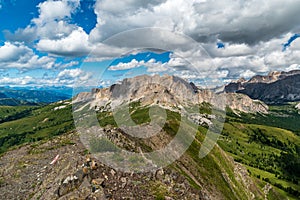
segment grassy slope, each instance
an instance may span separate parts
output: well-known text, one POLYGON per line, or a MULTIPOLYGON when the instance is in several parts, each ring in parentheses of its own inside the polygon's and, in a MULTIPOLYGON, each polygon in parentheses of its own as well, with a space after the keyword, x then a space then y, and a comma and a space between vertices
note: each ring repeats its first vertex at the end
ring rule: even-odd
POLYGON ((39 107, 37 106, 0 106, 0 123, 4 123, 5 122, 14 120, 22 118, 27 116, 33 110, 39 107))
POLYGON ((245 123, 250 124, 258 124, 281 128, 284 129, 289 130, 299 135, 300 135, 300 122, 299 124, 300 118, 300 111, 294 108, 296 104, 295 103, 291 103, 289 104, 277 106, 269 106, 271 112, 267 115, 261 114, 257 114, 241 113, 239 118, 233 112, 229 111, 227 115, 229 121, 233 121, 245 123))
MULTIPOLYGON (((244 164, 247 168, 258 185, 262 187, 268 182, 275 186, 276 190, 272 190, 269 194, 270 199, 281 199, 287 195, 292 199, 297 197, 290 195, 295 191, 300 191, 299 182, 299 177, 287 170, 282 157, 287 154, 293 155, 296 160, 299 155, 298 149, 300 145, 300 140, 298 135, 300 128, 299 120, 300 116, 297 111, 293 109, 293 105, 285 106, 272 106, 270 115, 263 115, 241 114, 241 117, 229 112, 219 144, 222 148, 233 156, 235 160, 244 164)), ((1 119, 6 119, 5 122, 0 123, 0 153, 5 151, 10 147, 33 141, 40 140, 61 134, 74 128, 70 104, 66 108, 54 111, 54 108, 63 104, 59 104, 52 104, 41 107, 0 107, 0 113, 1 119)), ((204 137, 206 130, 204 127, 200 127, 196 137, 197 139, 189 148, 186 155, 176 164, 173 167, 181 171, 196 188, 200 188, 193 178, 201 176, 201 184, 211 187, 213 186, 228 199, 237 198, 241 198, 245 195, 241 185, 234 179, 233 166, 232 162, 223 154, 221 150, 215 148, 212 153, 203 159, 199 159, 198 155, 200 144, 204 137), (230 190, 228 183, 223 176, 219 175, 225 172, 236 187, 230 190), (181 170, 183 166, 193 167, 193 174, 188 174, 181 170)), ((143 108, 137 103, 133 103, 130 110, 134 121, 139 124, 149 122, 148 112, 149 108, 143 108)), ((176 134, 180 117, 176 112, 167 111, 169 122, 165 125, 164 130, 171 135, 176 134)), ((98 113, 100 125, 105 126, 109 124, 115 125, 113 117, 110 113, 98 113)), ((210 113, 209 105, 201 106, 201 110, 205 113, 210 113)))
POLYGON ((24 107, 1 107, 0 112, 5 113, 7 109, 13 117, 11 119, 17 119, 0 123, 0 154, 6 151, 11 147, 22 144, 28 142, 36 141, 62 134, 70 130, 73 130, 74 128, 71 109, 72 109, 70 104, 66 108, 54 111, 55 107, 62 105, 63 104, 52 104, 34 109, 31 107, 28 108, 24 107), (20 111, 24 115, 21 119, 19 115, 20 111))
MULTIPOLYGON (((244 186, 240 182, 235 179, 233 161, 228 158, 222 150, 216 147, 209 155, 202 159, 201 160, 198 156, 201 145, 201 143, 204 139, 207 129, 203 127, 199 127, 199 130, 193 130, 197 132, 195 140, 184 155, 176 162, 171 165, 171 167, 177 170, 184 175, 193 186, 198 189, 205 188, 210 191, 214 191, 215 195, 227 199, 247 199, 250 194, 246 194, 244 186)), ((138 124, 146 123, 150 121, 149 114, 148 116, 149 107, 142 107, 138 104, 132 104, 130 110, 132 119, 138 124)), ((173 137, 177 133, 181 118, 180 114, 167 110, 167 122, 163 128, 166 132, 168 134, 173 137)), ((109 113, 99 113, 98 118, 102 126, 110 125, 115 126, 114 120, 109 113)), ((187 124, 183 124, 186 126, 191 126, 187 124)))
POLYGON ((262 182, 268 182, 274 186, 279 195, 289 196, 290 199, 296 199, 300 197, 299 194, 300 188, 299 184, 300 180, 299 169, 300 171, 300 147, 299 126, 300 115, 297 110, 293 108, 293 104, 289 105, 281 106, 271 106, 271 111, 269 115, 262 115, 244 114, 240 117, 231 112, 229 112, 226 124, 225 124, 222 137, 219 144, 223 149, 231 154, 235 160, 246 165, 252 176, 257 178, 262 182), (298 123, 294 123, 298 120, 298 123))

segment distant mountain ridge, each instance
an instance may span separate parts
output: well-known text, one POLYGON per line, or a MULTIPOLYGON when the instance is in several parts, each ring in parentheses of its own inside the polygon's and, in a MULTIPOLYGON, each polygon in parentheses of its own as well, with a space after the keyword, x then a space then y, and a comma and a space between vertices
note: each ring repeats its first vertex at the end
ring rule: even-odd
POLYGON ((287 77, 296 75, 300 74, 300 70, 291 70, 293 71, 286 72, 282 71, 282 72, 277 71, 271 72, 267 75, 265 76, 257 75, 253 77, 249 80, 249 83, 270 83, 287 78, 287 77))
POLYGON ((0 105, 7 105, 11 106, 24 105, 33 105, 39 103, 50 103, 68 99, 72 96, 65 93, 63 93, 59 92, 61 91, 49 90, 30 89, 24 88, 19 88, 1 87, 0 90, 0 105))
POLYGON ((233 82, 225 86, 225 92, 230 93, 241 93, 247 95, 251 98, 260 100, 268 104, 280 104, 288 102, 300 101, 300 70, 295 70, 288 72, 270 72, 267 76, 263 76, 257 75, 253 77, 248 81, 241 79, 239 81, 233 82))

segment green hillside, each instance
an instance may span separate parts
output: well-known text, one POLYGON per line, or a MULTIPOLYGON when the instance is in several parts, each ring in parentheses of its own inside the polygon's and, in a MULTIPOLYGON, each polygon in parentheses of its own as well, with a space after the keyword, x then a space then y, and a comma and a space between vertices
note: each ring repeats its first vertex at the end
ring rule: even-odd
POLYGON ((219 145, 232 156, 234 157, 235 161, 239 162, 245 165, 253 176, 264 182, 268 182, 277 188, 280 192, 293 197, 300 197, 300 185, 300 141, 299 132, 300 126, 299 124, 300 116, 292 103, 288 105, 276 106, 271 106, 270 113, 267 115, 255 114, 249 114, 241 113, 240 116, 230 111, 228 113, 227 121, 224 126, 222 137, 219 142, 219 145))
MULTIPOLYGON (((283 199, 287 197, 291 199, 296 199, 300 197, 300 188, 299 184, 300 180, 300 140, 299 135, 300 125, 296 123, 300 116, 297 111, 292 107, 295 105, 285 105, 281 106, 272 106, 270 114, 266 115, 258 114, 249 114, 241 113, 237 114, 228 109, 227 117, 223 132, 218 142, 219 146, 237 161, 246 167, 256 185, 251 191, 257 196, 263 198, 262 189, 268 183, 272 185, 274 189, 270 190, 268 194, 268 199, 283 199)), ((72 110, 72 105, 68 102, 52 103, 45 106, 19 106, 15 107, 5 106, 0 107, 0 152, 3 153, 10 149, 26 143, 32 143, 37 141, 44 140, 66 133, 74 129, 72 110)), ((183 174, 196 189, 204 185, 209 188, 213 186, 218 193, 223 194, 225 199, 244 199, 248 194, 245 193, 244 186, 235 179, 234 162, 220 149, 216 146, 210 154, 203 159, 198 159, 198 154, 207 129, 205 126, 200 126, 197 132, 196 139, 181 159, 170 166, 183 174), (184 170, 189 168, 189 172, 184 170)), ((148 113, 150 107, 143 107, 137 101, 130 106, 131 118, 138 124, 148 123, 150 120, 148 113)), ((181 118, 179 114, 173 111, 167 110, 167 122, 162 130, 171 138, 176 134, 181 118)), ((99 112, 97 115, 101 126, 105 127, 117 126, 111 112, 99 112)), ((133 140, 138 144, 147 152, 155 147, 142 140, 133 140)), ((201 113, 210 113, 210 106, 204 103, 200 108, 201 113)))
POLYGON ((41 140, 65 133, 69 131, 74 129, 73 123, 72 112, 72 106, 67 104, 61 103, 56 103, 45 106, 37 107, 31 107, 22 106, 12 107, 4 106, 0 107, 1 120, 0 125, 0 154, 6 151, 10 148, 25 143, 37 141, 41 140), (62 109, 53 110, 60 106, 67 106, 62 109))

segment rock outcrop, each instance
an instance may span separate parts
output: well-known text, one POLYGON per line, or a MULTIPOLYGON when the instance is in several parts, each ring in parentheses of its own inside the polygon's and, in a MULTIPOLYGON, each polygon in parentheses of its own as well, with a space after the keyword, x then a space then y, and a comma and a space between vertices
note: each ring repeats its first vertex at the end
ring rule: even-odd
POLYGON ((168 199, 201 199, 199 196, 210 195, 194 188, 190 184, 184 176, 171 168, 161 169, 157 171, 136 174, 117 171, 97 161, 87 153, 80 141, 77 133, 71 133, 52 140, 40 142, 34 145, 27 145, 9 152, 2 156, 0 160, 0 182, 1 199, 8 199, 12 200, 17 199, 45 199, 58 200, 81 199, 95 199, 99 200, 110 199, 114 200, 127 199, 156 199, 159 194, 161 198, 168 199), (54 154, 61 153, 59 160, 53 165, 49 164, 54 154), (162 194, 156 193, 162 191, 162 194))

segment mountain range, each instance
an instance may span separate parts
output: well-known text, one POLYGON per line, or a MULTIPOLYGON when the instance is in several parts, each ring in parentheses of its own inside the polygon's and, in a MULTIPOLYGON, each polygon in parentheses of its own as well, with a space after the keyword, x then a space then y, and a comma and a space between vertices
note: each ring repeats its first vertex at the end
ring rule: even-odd
POLYGON ((248 95, 251 98, 260 100, 268 104, 281 104, 289 102, 295 102, 300 101, 300 70, 295 70, 288 72, 272 72, 265 76, 260 76, 258 75, 253 77, 249 80, 241 79, 235 82, 233 82, 225 86, 225 91, 229 93, 239 93, 248 95))
POLYGON ((56 102, 62 100, 70 99, 72 94, 72 89, 62 88, 22 88, 0 87, 0 105, 14 106, 21 105, 35 105, 41 103, 49 103, 56 102))
POLYGON ((101 108, 105 108, 109 106, 113 108, 121 102, 126 103, 138 101, 143 105, 157 104, 168 107, 173 107, 197 105, 205 102, 209 102, 217 107, 223 104, 228 106, 232 109, 244 112, 255 112, 266 113, 269 107, 264 103, 260 101, 255 101, 246 96, 247 95, 230 93, 226 94, 215 94, 210 90, 200 89, 193 84, 186 81, 178 77, 166 75, 162 76, 156 75, 153 76, 143 75, 128 79, 124 79, 121 83, 112 85, 108 88, 98 89, 94 89, 90 92, 79 93, 75 98, 73 102, 88 101, 90 107, 101 108), (218 102, 223 100, 226 102, 218 102))

